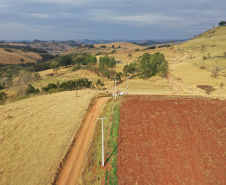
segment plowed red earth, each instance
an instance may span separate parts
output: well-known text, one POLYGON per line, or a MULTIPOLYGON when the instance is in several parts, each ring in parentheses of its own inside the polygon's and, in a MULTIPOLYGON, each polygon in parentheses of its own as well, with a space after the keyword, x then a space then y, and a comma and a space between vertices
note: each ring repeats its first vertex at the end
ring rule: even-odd
POLYGON ((225 146, 226 136, 226 101, 214 100, 190 100, 181 98, 168 100, 165 96, 162 100, 161 97, 154 98, 149 96, 126 96, 120 108, 120 115, 119 142, 122 141, 118 148, 118 156, 117 161, 118 169, 117 173, 118 179, 118 184, 179 184, 177 185, 186 184, 215 184, 226 184, 226 150, 225 146))

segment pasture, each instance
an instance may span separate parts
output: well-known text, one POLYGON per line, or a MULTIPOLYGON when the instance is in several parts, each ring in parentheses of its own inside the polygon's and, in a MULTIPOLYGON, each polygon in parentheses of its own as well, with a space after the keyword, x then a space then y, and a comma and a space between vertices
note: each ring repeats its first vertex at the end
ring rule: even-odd
POLYGON ((98 93, 93 90, 81 90, 77 98, 75 91, 57 93, 55 94, 39 96, 0 106, 0 184, 46 184, 52 181, 58 168, 60 163, 68 150, 81 124, 84 115, 90 104, 91 99, 98 93))

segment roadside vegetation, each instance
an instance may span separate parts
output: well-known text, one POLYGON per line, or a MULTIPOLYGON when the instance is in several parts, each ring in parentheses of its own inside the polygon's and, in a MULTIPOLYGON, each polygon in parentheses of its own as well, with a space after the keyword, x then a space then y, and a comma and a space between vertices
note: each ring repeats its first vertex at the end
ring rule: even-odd
POLYGON ((79 184, 98 184, 102 183, 107 184, 117 184, 117 175, 116 177, 117 169, 117 156, 118 140, 119 118, 119 112, 120 102, 116 102, 111 100, 106 105, 103 111, 99 117, 109 118, 106 120, 104 120, 104 124, 105 158, 105 167, 101 167, 102 156, 102 152, 101 143, 102 142, 101 127, 102 122, 98 121, 92 143, 90 147, 89 153, 87 155, 86 166, 85 164, 84 169, 80 178, 79 184))

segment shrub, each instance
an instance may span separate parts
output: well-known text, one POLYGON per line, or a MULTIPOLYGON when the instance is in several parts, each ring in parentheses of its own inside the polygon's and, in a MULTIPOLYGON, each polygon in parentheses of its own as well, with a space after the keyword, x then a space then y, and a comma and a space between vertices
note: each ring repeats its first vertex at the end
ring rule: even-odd
POLYGON ((209 95, 210 95, 213 90, 213 87, 210 86, 206 88, 206 94, 209 95))
POLYGON ((219 66, 217 66, 213 68, 212 67, 211 71, 214 77, 216 78, 217 77, 219 73, 223 68, 220 68, 219 66))
POLYGON ((96 56, 103 54, 101 53, 103 52, 99 52, 94 55, 96 56))
POLYGON ((57 89, 58 88, 56 84, 52 83, 50 83, 46 86, 48 87, 43 87, 43 89, 42 87, 43 91, 47 92, 51 89, 57 89))
POLYGON ((100 48, 106 48, 106 45, 101 45, 100 48))
POLYGON ((4 89, 4 85, 0 83, 0 90, 3 89, 4 89))
POLYGON ((29 84, 26 89, 25 93, 28 95, 29 94, 35 93, 36 90, 35 89, 31 84, 29 84))
POLYGON ((50 89, 46 92, 49 94, 58 92, 58 89, 50 89))
POLYGON ((60 88, 64 90, 67 90, 67 83, 66 82, 62 82, 60 85, 60 88))
POLYGON ((101 80, 99 78, 96 83, 96 85, 97 87, 101 85, 101 80))
POLYGON ((156 49, 156 46, 151 46, 146 48, 143 50, 155 49, 156 49))
POLYGON ((0 95, 0 104, 3 105, 4 104, 6 99, 7 99, 7 96, 5 92, 1 92, 0 95))

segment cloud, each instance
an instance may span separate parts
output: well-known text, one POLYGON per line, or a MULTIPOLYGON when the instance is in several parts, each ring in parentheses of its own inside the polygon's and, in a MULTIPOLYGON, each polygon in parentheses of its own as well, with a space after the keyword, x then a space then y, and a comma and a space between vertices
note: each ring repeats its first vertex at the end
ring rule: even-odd
POLYGON ((91 37, 103 37, 111 39, 111 37, 120 37, 129 35, 127 30, 130 30, 130 36, 135 38, 141 35, 144 37, 150 37, 150 34, 160 38, 166 35, 169 37, 177 38, 179 30, 185 38, 191 35, 195 35, 197 31, 201 32, 210 28, 212 24, 216 24, 224 18, 226 2, 219 0, 170 0, 114 0, 112 1, 100 0, 20 0, 1 0, 0 5, 0 22, 1 26, 0 33, 2 39, 7 36, 9 39, 11 33, 12 37, 18 35, 25 38, 29 36, 33 37, 39 34, 44 37, 50 36, 59 37, 69 37, 88 35, 83 38, 91 37), (25 27, 28 34, 24 34, 18 30, 24 30, 25 27), (10 29, 7 34, 7 29, 10 29), (12 33, 15 29, 15 34, 12 33), (17 30, 20 34, 16 33, 17 30))
POLYGON ((47 19, 45 18, 49 18, 52 16, 50 14, 40 13, 33 13, 28 15, 31 17, 38 18, 42 18, 47 19))

